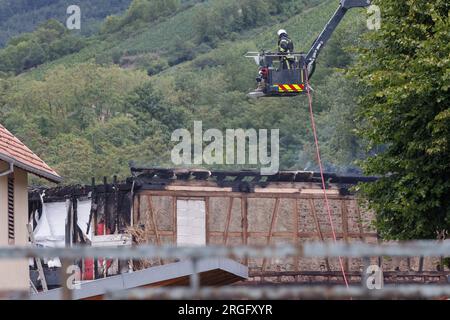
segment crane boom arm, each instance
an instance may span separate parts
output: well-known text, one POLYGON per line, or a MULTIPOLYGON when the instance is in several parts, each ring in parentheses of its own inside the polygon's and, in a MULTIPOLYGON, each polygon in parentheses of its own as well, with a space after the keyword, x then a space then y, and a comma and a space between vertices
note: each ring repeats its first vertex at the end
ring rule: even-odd
POLYGON ((338 8, 321 33, 314 43, 309 51, 306 56, 306 65, 308 66, 315 62, 319 54, 325 45, 331 37, 333 33, 342 20, 349 9, 357 7, 366 7, 371 4, 371 0, 340 0, 340 4, 338 8))

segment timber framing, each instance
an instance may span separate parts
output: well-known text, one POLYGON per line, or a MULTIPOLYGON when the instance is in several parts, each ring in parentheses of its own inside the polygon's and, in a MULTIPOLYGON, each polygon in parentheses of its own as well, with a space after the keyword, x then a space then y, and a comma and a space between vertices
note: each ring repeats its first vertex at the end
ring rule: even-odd
MULTIPOLYGON (((94 180, 91 186, 76 186, 45 190, 45 201, 49 202, 67 199, 92 198, 92 229, 97 230, 98 223, 106 223, 112 233, 123 232, 131 227, 143 230, 148 238, 139 240, 152 245, 177 244, 178 234, 177 226, 178 214, 177 203, 181 200, 204 201, 206 245, 266 245, 284 243, 297 244, 312 241, 331 241, 333 236, 329 219, 325 207, 320 174, 312 172, 287 171, 271 176, 262 176, 256 171, 213 171, 203 170, 150 168, 133 166, 131 170, 132 176, 121 184, 115 179, 109 185, 105 178, 102 184, 96 185, 94 180)), ((364 202, 352 190, 357 184, 375 181, 375 177, 344 176, 326 174, 326 190, 331 206, 337 239, 349 242, 360 241, 372 243, 379 242, 378 234, 372 225, 374 214, 364 206, 364 202)), ((238 262, 248 267, 250 274, 249 284, 271 282, 275 279, 280 282, 313 282, 341 281, 338 260, 331 258, 313 258, 292 257, 286 260, 241 258, 238 262)), ((379 265, 389 272, 432 271, 430 260, 426 269, 416 268, 416 264, 424 265, 422 260, 394 261, 388 257, 372 257, 370 263, 379 265)), ((349 258, 344 262, 345 272, 357 279, 365 263, 361 259, 349 258)), ((36 206, 40 200, 40 195, 44 190, 38 189, 30 193, 30 201, 36 206)), ((150 266, 162 266, 172 262, 154 258, 150 266)), ((418 279, 421 275, 410 274, 404 279, 418 279)), ((439 275, 429 274, 430 279, 439 279, 439 275)), ((396 277, 389 274, 389 279, 396 277)))
MULTIPOLYGON (((220 171, 132 167, 131 170, 136 189, 134 203, 133 220, 139 225, 146 225, 142 219, 150 217, 152 230, 147 230, 150 235, 149 243, 175 243, 177 236, 176 206, 177 200, 199 200, 205 202, 206 243, 229 246, 254 244, 267 245, 278 243, 299 243, 316 240, 330 241, 333 237, 324 207, 320 174, 312 172, 290 171, 280 172, 272 176, 263 176, 257 171, 220 171), (149 217, 148 212, 154 213, 149 217)), ((367 221, 371 219, 370 212, 360 206, 356 194, 351 190, 359 183, 376 181, 375 177, 343 176, 332 174, 326 174, 326 192, 332 204, 337 226, 336 233, 339 240, 349 241, 354 240, 378 242, 377 232, 369 227, 367 221)), ((294 279, 301 279, 301 272, 333 272, 339 270, 337 263, 331 259, 316 259, 315 261, 294 257, 288 261, 272 261, 272 259, 242 259, 241 263, 248 266, 250 271, 262 274, 263 282, 265 272, 269 275, 274 272, 298 272, 294 279)), ((345 270, 359 272, 362 263, 354 259, 345 259, 345 270)))

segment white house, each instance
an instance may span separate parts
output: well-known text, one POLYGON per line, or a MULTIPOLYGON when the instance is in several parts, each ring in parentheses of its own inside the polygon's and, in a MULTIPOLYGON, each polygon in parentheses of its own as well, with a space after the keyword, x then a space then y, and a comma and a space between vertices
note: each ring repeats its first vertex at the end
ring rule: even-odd
MULTIPOLYGON (((26 146, 3 126, 0 123, 0 247, 9 246, 24 246, 28 244, 27 224, 28 222, 28 174, 32 174, 57 183, 63 180, 61 177, 26 146)), ((0 293, 11 291, 29 291, 29 278, 28 261, 24 260, 0 260, 0 293)))

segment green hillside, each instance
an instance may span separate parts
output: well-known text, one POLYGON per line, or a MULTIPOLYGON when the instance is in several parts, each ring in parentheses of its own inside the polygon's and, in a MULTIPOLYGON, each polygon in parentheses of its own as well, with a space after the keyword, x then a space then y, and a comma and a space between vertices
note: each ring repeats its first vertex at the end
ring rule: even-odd
MULTIPOLYGON (((276 50, 278 28, 287 29, 298 51, 307 51, 339 4, 338 0, 150 0, 78 1, 87 19, 81 32, 68 31, 61 22, 65 13, 59 11, 66 0, 0 0, 0 48, 8 38, 8 44, 0 49, 0 121, 63 176, 66 184, 89 183, 91 178, 116 175, 122 179, 129 175, 129 161, 152 166, 171 167, 172 133, 177 129, 185 128, 192 132, 194 121, 203 121, 203 129, 280 129, 280 170, 318 170, 306 96, 250 100, 245 94, 254 89, 258 68, 252 60, 244 58, 245 52, 263 49, 276 50)), ((449 107, 450 33, 449 2, 444 0, 372 0, 382 12, 381 29, 367 32, 365 9, 356 9, 349 12, 319 57, 317 69, 312 80, 314 109, 323 160, 327 171, 348 174, 363 173, 380 177, 377 181, 358 186, 358 193, 377 214, 376 226, 382 237, 389 239, 444 239, 450 225, 449 195, 450 185, 450 111, 449 107)), ((213 165, 215 169, 235 169, 252 167, 213 165)))
POLYGON ((75 2, 68 0, 0 0, 0 48, 4 46, 10 38, 25 32, 31 32, 40 24, 49 19, 55 19, 64 23, 68 17, 66 10, 69 5, 77 4, 81 10, 83 27, 81 31, 85 35, 92 34, 98 30, 101 23, 108 15, 121 14, 129 5, 132 0, 97 0, 93 1, 87 0, 79 0, 75 2))
MULTIPOLYGON (((62 33, 43 48, 42 60, 28 69, 24 61, 15 72, 5 68, 0 84, 0 121, 61 173, 68 183, 88 182, 91 176, 128 176, 128 161, 157 166, 174 166, 170 161, 170 135, 175 128, 187 128, 192 130, 193 120, 203 120, 204 129, 249 128, 280 129, 281 148, 280 153, 282 169, 316 170, 309 119, 305 97, 283 99, 249 100, 245 94, 255 86, 257 67, 254 62, 243 57, 246 52, 264 48, 276 50, 276 31, 281 27, 287 29, 299 50, 307 50, 338 5, 338 0, 281 0, 275 6, 269 0, 219 1, 173 1, 169 7, 169 2, 160 0, 134 0, 130 7, 122 16, 106 18, 97 34, 82 39, 82 44, 68 52, 53 43, 61 44, 72 37, 70 33, 62 33), (163 4, 171 10, 159 9, 163 4)), ((352 62, 354 56, 345 49, 355 45, 364 29, 364 10, 355 10, 346 17, 321 57, 312 84, 324 156, 329 171, 344 172, 356 172, 354 160, 364 156, 353 132, 355 127, 353 116, 358 92, 352 80, 346 78, 343 72, 352 62)), ((43 34, 38 30, 23 39, 17 40, 0 52, 0 56, 14 55, 43 34)))

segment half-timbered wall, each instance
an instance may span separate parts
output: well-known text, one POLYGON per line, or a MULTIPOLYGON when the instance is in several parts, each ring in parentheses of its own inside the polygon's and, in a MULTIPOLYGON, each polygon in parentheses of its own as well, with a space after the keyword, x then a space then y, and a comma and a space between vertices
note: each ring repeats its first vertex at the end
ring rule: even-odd
MULTIPOLYGON (((329 241, 333 239, 331 226, 327 212, 324 207, 323 197, 319 194, 247 193, 191 191, 183 191, 181 186, 179 191, 161 191, 145 190, 138 193, 135 198, 134 209, 134 222, 143 225, 147 218, 153 221, 149 242, 157 244, 177 243, 177 199, 205 200, 205 215, 206 243, 214 245, 262 245, 286 243, 301 243, 309 241, 329 241)), ((370 243, 378 243, 377 233, 372 225, 374 218, 373 214, 362 206, 354 196, 329 195, 333 222, 338 240, 353 241, 362 241, 370 243)), ((251 271, 258 273, 301 271, 340 271, 338 259, 316 259, 294 258, 286 260, 265 259, 241 261, 249 266, 251 271)), ((370 263, 377 264, 382 263, 385 270, 418 268, 419 259, 401 260, 382 259, 374 257, 370 263)), ((363 264, 362 259, 344 259, 346 272, 361 272, 363 264)))
MULTIPOLYGON (((286 243, 298 243, 317 240, 333 240, 329 218, 323 207, 323 201, 317 197, 288 197, 281 195, 232 194, 217 196, 205 194, 203 195, 193 192, 188 199, 205 201, 206 206, 206 244, 221 245, 238 245, 242 244, 259 245, 286 243)), ((176 243, 177 235, 177 199, 187 199, 185 195, 179 197, 175 191, 166 195, 164 191, 143 191, 135 197, 135 221, 142 224, 147 218, 155 222, 151 242, 158 244, 167 243, 176 243)), ((377 235, 370 225, 373 218, 372 213, 365 211, 361 211, 355 199, 351 197, 335 197, 330 202, 333 212, 333 221, 338 239, 343 239, 349 241, 360 240, 377 243, 377 235)), ((320 270, 324 268, 331 270, 339 270, 337 261, 329 261, 321 259, 294 259, 290 261, 249 261, 249 266, 253 269, 279 271, 320 270)), ((361 262, 356 259, 352 259, 346 262, 347 270, 360 270, 361 262)))

